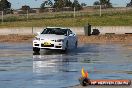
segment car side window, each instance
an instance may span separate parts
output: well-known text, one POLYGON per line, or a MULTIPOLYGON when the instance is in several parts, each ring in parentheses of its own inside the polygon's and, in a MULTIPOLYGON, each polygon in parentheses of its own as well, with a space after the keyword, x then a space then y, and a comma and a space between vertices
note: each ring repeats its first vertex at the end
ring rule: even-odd
POLYGON ((69 28, 68 31, 68 35, 73 34, 73 33, 69 28))
POLYGON ((63 32, 65 36, 68 36, 69 34, 69 30, 67 29, 63 29, 63 32))
POLYGON ((46 33, 46 29, 44 29, 41 34, 45 34, 46 33))
POLYGON ((68 31, 67 33, 68 30, 66 29, 62 29, 65 31, 63 31, 65 36, 67 36, 68 31))
POLYGON ((69 34, 73 34, 74 33, 70 30, 69 29, 69 34))

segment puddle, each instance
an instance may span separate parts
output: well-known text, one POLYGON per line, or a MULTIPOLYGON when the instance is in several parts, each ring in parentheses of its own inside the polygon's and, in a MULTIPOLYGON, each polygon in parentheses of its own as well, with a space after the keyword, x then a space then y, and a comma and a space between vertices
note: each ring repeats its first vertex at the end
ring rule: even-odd
POLYGON ((132 79, 132 49, 131 49, 127 47, 131 45, 111 44, 93 44, 79 45, 78 49, 74 50, 70 50, 66 53, 62 53, 58 51, 48 51, 42 50, 39 55, 33 55, 32 49, 32 45, 29 43, 0 43, 0 87, 5 88, 59 88, 71 86, 78 84, 78 79, 81 75, 80 71, 83 66, 86 70, 88 70, 90 78, 93 79, 132 79))

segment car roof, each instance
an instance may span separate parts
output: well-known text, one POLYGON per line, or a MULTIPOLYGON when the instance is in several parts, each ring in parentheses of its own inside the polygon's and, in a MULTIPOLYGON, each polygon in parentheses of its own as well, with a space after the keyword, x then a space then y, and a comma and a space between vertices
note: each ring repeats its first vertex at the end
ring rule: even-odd
POLYGON ((45 27, 48 28, 58 28, 63 29, 67 29, 69 28, 59 27, 45 27))

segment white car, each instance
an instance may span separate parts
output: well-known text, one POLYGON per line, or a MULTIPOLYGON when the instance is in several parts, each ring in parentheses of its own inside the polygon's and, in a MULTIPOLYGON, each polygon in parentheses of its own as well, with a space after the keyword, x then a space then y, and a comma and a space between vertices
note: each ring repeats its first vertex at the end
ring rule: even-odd
POLYGON ((67 28, 53 27, 48 27, 44 29, 41 33, 39 31, 38 34, 34 39, 33 42, 33 51, 35 52, 39 52, 41 48, 42 49, 55 49, 65 51, 68 49, 70 49, 77 48, 78 42, 76 34, 71 31, 71 30, 67 28))

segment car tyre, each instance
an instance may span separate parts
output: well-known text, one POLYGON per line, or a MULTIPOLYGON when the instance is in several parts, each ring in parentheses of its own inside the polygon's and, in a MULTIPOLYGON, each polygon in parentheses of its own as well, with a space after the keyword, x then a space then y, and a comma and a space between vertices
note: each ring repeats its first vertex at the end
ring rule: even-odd
POLYGON ((75 47, 76 49, 78 46, 78 42, 76 40, 75 47))
POLYGON ((40 48, 33 47, 34 54, 35 53, 39 53, 40 49, 40 48))
POLYGON ((66 43, 66 46, 64 50, 62 50, 62 52, 66 52, 68 49, 68 40, 66 43))

